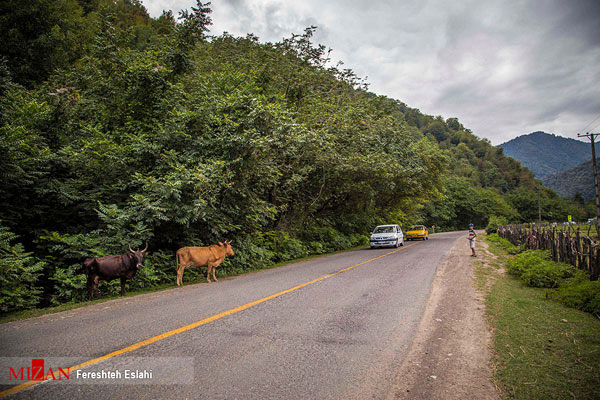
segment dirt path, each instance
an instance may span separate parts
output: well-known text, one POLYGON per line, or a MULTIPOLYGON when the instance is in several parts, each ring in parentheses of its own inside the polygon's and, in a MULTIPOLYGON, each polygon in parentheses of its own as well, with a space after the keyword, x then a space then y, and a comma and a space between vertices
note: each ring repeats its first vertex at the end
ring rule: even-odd
POLYGON ((492 375, 489 346, 491 335, 485 320, 483 299, 474 289, 472 260, 467 242, 462 236, 456 241, 437 271, 428 303, 413 343, 397 374, 386 399, 500 399, 499 393, 490 379, 492 375))

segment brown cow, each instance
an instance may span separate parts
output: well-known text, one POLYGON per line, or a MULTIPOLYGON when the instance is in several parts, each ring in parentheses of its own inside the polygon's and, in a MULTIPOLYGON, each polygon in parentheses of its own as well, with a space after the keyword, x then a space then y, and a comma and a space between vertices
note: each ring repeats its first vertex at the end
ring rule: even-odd
POLYGON ((215 274, 215 268, 223 262, 226 256, 233 256, 234 252, 231 246, 231 242, 220 243, 220 241, 218 245, 212 245, 205 247, 183 247, 176 251, 177 275, 177 284, 179 287, 182 283, 183 274, 185 269, 190 266, 199 267, 207 266, 207 281, 211 283, 210 276, 212 271, 213 280, 217 281, 215 274))
POLYGON ((91 302, 94 293, 100 296, 98 289, 99 280, 110 281, 120 277, 121 285, 121 296, 124 296, 126 280, 132 278, 142 266, 147 253, 148 243, 142 251, 136 251, 129 248, 130 253, 122 255, 98 257, 87 259, 83 262, 84 269, 87 276, 87 282, 88 298, 91 302))

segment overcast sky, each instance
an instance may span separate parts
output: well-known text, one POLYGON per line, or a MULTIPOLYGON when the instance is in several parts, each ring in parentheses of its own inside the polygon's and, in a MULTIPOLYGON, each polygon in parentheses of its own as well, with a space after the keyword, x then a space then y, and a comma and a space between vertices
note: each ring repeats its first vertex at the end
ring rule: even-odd
MULTIPOLYGON (((573 138, 583 130, 600 131, 600 0, 538 0, 524 1, 502 0, 493 1, 481 0, 369 0, 214 0, 211 5, 213 22, 211 33, 216 36, 225 31, 237 36, 253 33, 264 42, 278 41, 311 25, 319 26, 315 41, 333 49, 332 56, 363 77, 367 76, 371 91, 398 99, 427 114, 456 117, 478 136, 487 138, 494 144, 499 144, 517 136, 539 130, 573 138)), ((163 9, 170 9, 177 15, 177 11, 197 5, 195 0, 142 0, 153 18, 159 16, 163 9)))

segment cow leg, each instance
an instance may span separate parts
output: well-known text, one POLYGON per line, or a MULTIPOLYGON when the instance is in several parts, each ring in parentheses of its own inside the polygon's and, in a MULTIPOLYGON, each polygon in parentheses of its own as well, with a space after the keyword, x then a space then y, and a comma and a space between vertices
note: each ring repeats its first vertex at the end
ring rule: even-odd
POLYGON ((94 276, 93 279, 93 291, 96 295, 97 293, 97 298, 101 298, 101 295, 98 289, 99 281, 99 276, 94 276))
POLYGON ((179 284, 181 285, 183 284, 182 279, 186 268, 188 268, 193 266, 195 265, 191 264, 186 265, 180 264, 180 268, 178 271, 178 276, 179 284))
POLYGON ((212 269, 212 273, 213 279, 216 283, 217 279, 215 275, 215 271, 217 266, 215 265, 213 265, 212 269))
POLYGON ((207 282, 211 282, 210 276, 211 272, 213 269, 213 265, 210 263, 208 263, 207 266, 207 282))
POLYGON ((182 284, 182 279, 185 269, 189 266, 185 261, 183 255, 179 253, 179 250, 176 255, 176 263, 177 281, 176 279, 177 286, 181 286, 182 284))
POLYGON ((182 279, 185 268, 186 267, 180 264, 178 269, 177 270, 177 286, 181 286, 182 284, 182 279))
POLYGON ((92 301, 93 299, 93 288, 94 280, 92 275, 90 273, 87 277, 87 287, 88 297, 88 301, 92 301))
POLYGON ((120 295, 123 297, 125 294, 125 290, 126 278, 122 277, 120 278, 121 286, 121 291, 120 295))

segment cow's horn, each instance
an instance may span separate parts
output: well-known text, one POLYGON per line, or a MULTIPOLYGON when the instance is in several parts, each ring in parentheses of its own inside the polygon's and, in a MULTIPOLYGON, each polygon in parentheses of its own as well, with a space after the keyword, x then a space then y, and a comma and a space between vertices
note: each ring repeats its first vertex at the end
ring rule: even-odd
POLYGON ((142 250, 141 251, 141 252, 145 252, 148 248, 148 243, 146 240, 146 247, 142 250))
POLYGON ((130 252, 134 253, 136 251, 132 250, 130 246, 128 246, 130 251, 130 252))

